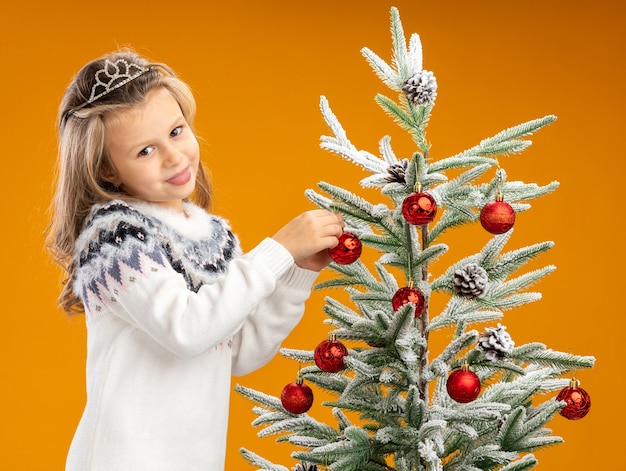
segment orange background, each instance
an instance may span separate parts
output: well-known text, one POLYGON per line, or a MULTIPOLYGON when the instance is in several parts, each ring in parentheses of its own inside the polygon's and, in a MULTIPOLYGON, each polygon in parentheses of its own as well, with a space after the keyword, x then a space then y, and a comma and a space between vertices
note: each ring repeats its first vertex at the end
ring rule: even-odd
MULTIPOLYGON (((455 154, 509 126, 553 113, 560 119, 534 136, 534 145, 520 156, 501 160, 511 179, 545 184, 554 179, 562 183, 557 192, 534 202, 532 211, 519 215, 510 248, 553 239, 557 246, 541 258, 541 264, 554 263, 559 269, 538 285, 544 300, 508 313, 504 321, 517 344, 536 340, 561 351, 597 356, 596 368, 578 374, 594 403, 586 419, 570 422, 558 416, 549 424, 566 442, 538 453, 539 470, 616 469, 611 453, 620 453, 624 387, 619 350, 623 341, 624 241, 623 161, 624 96, 624 3, 613 0, 528 1, 389 1, 323 0, 301 2, 281 0, 212 2, 204 0, 111 3, 59 0, 55 2, 4 2, 0 24, 3 183, 0 187, 4 230, 0 231, 3 269, 0 339, 0 469, 15 470, 60 470, 84 401, 85 331, 81 317, 70 321, 55 306, 60 276, 42 247, 55 155, 55 112, 64 87, 83 63, 121 45, 131 45, 151 58, 170 64, 195 90, 199 108, 196 125, 203 140, 203 159, 212 172, 215 188, 215 211, 230 220, 247 250, 298 212, 311 208, 302 191, 323 179, 375 199, 374 192, 359 190, 356 182, 366 174, 318 147, 319 136, 328 132, 318 110, 319 95, 326 95, 356 147, 376 152, 379 138, 390 133, 397 155, 410 156, 411 142, 372 101, 376 92, 388 93, 358 52, 365 45, 386 59, 390 58, 389 7, 398 5, 406 33, 419 32, 424 48, 424 67, 435 72, 440 91, 428 131, 434 159, 455 154)), ((250 402, 236 395, 232 401, 227 470, 250 469, 236 452, 244 445, 291 468, 290 447, 255 437, 250 402)), ((289 348, 313 349, 328 334, 321 311, 323 293, 316 292, 308 304, 306 317, 284 344, 289 348)), ((278 357, 260 371, 235 381, 276 395, 296 375, 293 363, 278 357)), ((487 241, 486 233, 470 227, 449 235, 451 251, 438 267, 479 248, 487 241)))

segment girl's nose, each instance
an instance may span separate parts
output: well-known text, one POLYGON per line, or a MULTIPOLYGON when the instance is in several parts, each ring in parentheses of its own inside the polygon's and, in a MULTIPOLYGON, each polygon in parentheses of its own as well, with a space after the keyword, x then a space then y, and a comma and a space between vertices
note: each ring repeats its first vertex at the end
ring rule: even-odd
POLYGON ((164 164, 168 166, 175 166, 179 164, 184 157, 184 155, 180 149, 173 145, 169 145, 165 150, 164 160, 164 164))

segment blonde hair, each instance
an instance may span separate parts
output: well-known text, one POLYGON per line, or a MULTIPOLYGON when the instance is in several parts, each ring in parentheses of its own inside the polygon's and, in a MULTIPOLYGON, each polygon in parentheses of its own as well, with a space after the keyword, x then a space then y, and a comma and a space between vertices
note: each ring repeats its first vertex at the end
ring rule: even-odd
MULTIPOLYGON (((131 197, 104 180, 102 176, 113 170, 108 151, 105 144, 104 119, 106 115, 120 111, 142 102, 150 91, 160 88, 168 90, 177 101, 186 120, 192 128, 196 110, 195 100, 189 87, 177 77, 169 67, 161 63, 150 62, 132 50, 124 49, 104 56, 88 63, 78 72, 66 90, 59 108, 58 119, 58 155, 56 187, 51 206, 51 222, 48 228, 46 244, 56 263, 62 267, 66 274, 58 305, 69 314, 84 312, 82 302, 73 292, 72 283, 75 274, 74 245, 94 204, 117 199, 132 201, 131 197), (86 105, 95 81, 95 73, 103 68, 107 59, 112 62, 122 59, 129 63, 136 64, 149 70, 121 87, 86 105)), ((211 203, 211 188, 207 171, 200 164, 196 181, 196 187, 191 199, 201 207, 208 208, 211 203)))

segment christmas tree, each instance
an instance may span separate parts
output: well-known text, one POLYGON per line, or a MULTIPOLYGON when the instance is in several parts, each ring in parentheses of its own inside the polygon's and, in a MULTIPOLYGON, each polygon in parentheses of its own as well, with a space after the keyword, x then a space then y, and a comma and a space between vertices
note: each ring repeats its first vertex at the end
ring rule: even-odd
MULTIPOLYGON (((381 94, 374 99, 411 137, 417 148, 410 158, 397 158, 386 135, 380 141, 380 157, 353 146, 324 96, 320 108, 333 136, 323 136, 321 146, 370 172, 360 183, 365 188, 377 188, 388 203, 374 203, 328 182, 319 182, 320 193, 309 189, 306 194, 316 205, 342 214, 347 227, 338 247, 330 252, 334 261, 329 268, 336 275, 316 285, 318 289, 341 288, 349 301, 343 302, 327 295, 323 308, 333 332, 312 351, 282 348, 281 354, 299 363, 297 380, 285 386, 281 399, 240 385, 236 390, 256 403, 254 425, 262 428, 259 436, 273 436, 296 447, 290 456, 299 461, 294 470, 370 471, 483 470, 516 471, 531 469, 538 463, 532 451, 563 440, 544 427, 557 412, 569 419, 580 419, 590 410, 589 396, 569 374, 574 370, 593 367, 594 358, 555 351, 538 342, 516 346, 502 322, 504 312, 540 299, 540 293, 526 290, 556 268, 551 265, 518 273, 527 263, 552 248, 553 242, 543 242, 508 251, 504 248, 514 233, 515 215, 530 208, 528 201, 554 191, 559 183, 535 184, 509 180, 497 157, 520 153, 531 144, 527 137, 556 119, 553 115, 533 120, 505 130, 454 156, 432 160, 425 131, 438 93, 434 73, 423 69, 420 37, 414 33, 407 44, 398 11, 391 8, 392 59, 389 64, 368 48, 361 51, 380 80, 398 95, 397 101, 381 94), (475 254, 459 259, 447 268, 438 266, 437 259, 449 249, 440 239, 445 231, 479 223, 492 236, 475 254), (307 414, 313 399, 313 390, 306 383, 331 394, 334 399, 323 404, 332 408, 333 424, 324 423, 307 414), (439 351, 431 351, 431 335, 452 331, 451 342, 439 351), (440 312, 432 312, 431 298, 435 293, 448 297, 440 312), (370 267, 360 259, 361 250, 380 254, 370 267)), ((260 470, 289 471, 244 448, 243 456, 260 470)))

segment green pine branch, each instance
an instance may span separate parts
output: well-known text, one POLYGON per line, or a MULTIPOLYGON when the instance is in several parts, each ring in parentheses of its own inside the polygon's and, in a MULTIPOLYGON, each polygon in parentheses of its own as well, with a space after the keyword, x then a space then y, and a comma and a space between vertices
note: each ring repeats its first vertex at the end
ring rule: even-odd
POLYGON ((472 156, 489 156, 504 155, 521 152, 528 146, 524 144, 530 141, 516 141, 521 137, 527 137, 556 120, 556 116, 550 115, 545 117, 529 121, 506 129, 487 139, 482 140, 479 144, 473 147, 451 157, 454 158, 460 158, 472 156), (512 149, 519 145, 519 150, 516 151, 506 150, 507 141, 513 141, 512 149))
POLYGON ((535 342, 523 345, 513 349, 513 350, 508 356, 510 360, 560 369, 564 372, 569 371, 592 368, 595 363, 595 358, 591 356, 579 356, 568 353, 560 352, 549 349, 543 344, 535 342))
POLYGON ((562 438, 557 436, 548 435, 549 431, 542 428, 562 406, 562 405, 555 401, 547 401, 534 410, 524 407, 518 407, 507 416, 501 427, 498 439, 503 450, 526 452, 535 450, 550 445, 562 442, 562 438))

